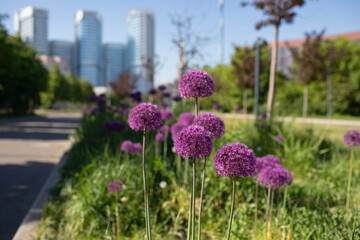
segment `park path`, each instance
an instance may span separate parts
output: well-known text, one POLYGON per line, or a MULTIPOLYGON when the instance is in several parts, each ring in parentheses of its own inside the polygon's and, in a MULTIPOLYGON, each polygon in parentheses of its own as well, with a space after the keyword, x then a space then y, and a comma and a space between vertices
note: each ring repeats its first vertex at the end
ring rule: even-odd
POLYGON ((63 154, 70 146, 71 142, 69 138, 69 134, 73 133, 80 123, 81 113, 51 113, 44 116, 34 116, 11 119, 0 120, 0 239, 5 240, 12 239, 17 229, 21 223, 50 173, 56 165, 63 154))
MULTIPOLYGON (((345 126, 360 127, 360 121, 352 120, 344 120, 330 119, 310 118, 304 118, 284 117, 278 117, 274 120, 284 122, 302 123, 311 124, 330 125, 345 126)), ((220 115, 225 118, 246 119, 255 119, 255 115, 245 114, 225 113, 224 113, 220 115)))

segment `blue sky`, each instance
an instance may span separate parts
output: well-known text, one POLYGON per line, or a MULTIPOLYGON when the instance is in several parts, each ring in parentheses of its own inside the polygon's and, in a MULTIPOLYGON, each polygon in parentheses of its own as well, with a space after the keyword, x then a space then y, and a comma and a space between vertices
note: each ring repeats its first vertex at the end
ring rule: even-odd
MULTIPOLYGON (((154 78, 156 84, 172 82, 176 76, 177 57, 178 51, 171 41, 175 28, 170 22, 170 17, 176 15, 193 17, 193 28, 199 36, 210 36, 212 40, 202 49, 203 59, 196 59, 198 64, 203 65, 207 64, 214 65, 220 62, 219 47, 220 41, 219 26, 219 9, 218 0, 111 0, 4 0, 0 0, 0 13, 6 13, 10 17, 3 23, 12 35, 14 31, 13 18, 15 10, 28 6, 32 6, 48 10, 48 34, 49 40, 74 40, 74 18, 76 11, 80 9, 96 11, 102 16, 103 22, 103 42, 126 42, 126 17, 131 8, 150 8, 155 14, 155 51, 163 65, 154 78)), ((325 34, 333 34, 360 31, 360 0, 307 0, 304 7, 295 9, 298 13, 292 25, 283 24, 280 29, 279 40, 286 40, 302 38, 305 32, 325 30, 325 34)), ((252 44, 259 36, 271 42, 273 38, 273 27, 266 27, 260 30, 255 30, 255 23, 263 17, 261 12, 251 7, 240 8, 240 0, 225 0, 225 63, 228 63, 233 52, 233 46, 252 44)))

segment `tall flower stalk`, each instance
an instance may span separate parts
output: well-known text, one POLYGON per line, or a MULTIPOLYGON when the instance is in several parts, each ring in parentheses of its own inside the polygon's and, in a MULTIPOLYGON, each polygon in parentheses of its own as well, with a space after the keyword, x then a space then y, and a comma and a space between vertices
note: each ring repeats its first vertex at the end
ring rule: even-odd
MULTIPOLYGON (((212 135, 213 138, 219 139, 224 134, 225 130, 225 126, 223 120, 219 117, 212 113, 202 113, 198 115, 198 117, 194 120, 193 124, 195 125, 204 127, 205 130, 209 131, 212 135)), ((204 186, 205 180, 206 164, 207 158, 204 158, 204 163, 202 175, 202 180, 200 198, 199 216, 198 227, 198 240, 202 239, 201 238, 201 217, 203 201, 204 186)))
POLYGON ((230 213, 229 224, 227 232, 227 239, 230 240, 231 229, 233 214, 235 197, 236 177, 244 177, 253 176, 254 172, 255 172, 256 160, 254 152, 245 145, 240 143, 232 143, 226 145, 217 151, 214 160, 214 166, 217 170, 217 174, 222 177, 222 176, 226 176, 228 178, 232 178, 233 182, 233 186, 232 201, 230 213))
POLYGON ((120 233, 119 222, 118 205, 118 193, 122 191, 123 185, 123 183, 119 180, 115 180, 111 182, 109 182, 108 187, 109 192, 111 196, 114 192, 115 194, 115 208, 116 226, 116 239, 119 240, 120 240, 120 233))
MULTIPOLYGON (((360 132, 354 129, 354 130, 347 131, 345 135, 344 136, 344 141, 345 145, 352 147, 359 146, 360 144, 360 132)), ((346 201, 346 212, 349 213, 350 197, 351 180, 352 174, 352 170, 353 152, 353 148, 351 148, 350 153, 350 160, 348 178, 347 192, 346 201)))
POLYGON ((147 185, 146 172, 145 158, 146 138, 146 130, 155 130, 160 128, 162 124, 161 115, 160 111, 159 111, 157 106, 150 103, 141 103, 135 107, 130 111, 129 118, 129 124, 132 129, 136 131, 143 131, 142 162, 142 170, 144 190, 145 219, 146 233, 147 239, 151 240, 151 232, 150 215, 150 211, 147 185))

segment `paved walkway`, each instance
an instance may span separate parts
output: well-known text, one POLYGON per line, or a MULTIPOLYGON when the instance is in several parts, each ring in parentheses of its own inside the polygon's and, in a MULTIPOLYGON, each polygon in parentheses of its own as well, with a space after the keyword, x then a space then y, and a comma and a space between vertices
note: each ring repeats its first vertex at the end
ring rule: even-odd
MULTIPOLYGON (((345 120, 329 119, 309 118, 304 118, 284 117, 278 117, 274 120, 284 122, 304 123, 311 124, 330 125, 345 126, 349 126, 360 127, 360 121, 350 120, 345 120)), ((255 115, 245 114, 226 113, 222 113, 224 114, 220 114, 225 118, 229 118, 246 119, 255 119, 255 115)))
POLYGON ((0 240, 12 239, 22 220, 28 211, 48 176, 63 154, 70 146, 69 134, 73 133, 75 128, 79 125, 81 114, 77 113, 52 113, 43 117, 35 116, 4 120, 0 120, 0 240))

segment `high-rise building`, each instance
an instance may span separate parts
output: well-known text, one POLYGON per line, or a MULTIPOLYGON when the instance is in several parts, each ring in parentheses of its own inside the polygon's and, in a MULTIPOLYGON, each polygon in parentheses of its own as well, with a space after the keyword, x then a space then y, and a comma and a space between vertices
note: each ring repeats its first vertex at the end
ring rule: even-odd
POLYGON ((89 12, 80 10, 76 13, 75 22, 75 36, 76 40, 75 45, 76 52, 75 57, 75 74, 78 76, 87 80, 95 87, 104 85, 102 78, 101 51, 101 17, 95 12, 89 12))
POLYGON ((152 84, 151 81, 152 80, 151 73, 151 68, 154 62, 154 17, 152 11, 147 9, 134 9, 129 12, 127 19, 127 57, 126 61, 127 63, 125 67, 131 71, 131 73, 135 74, 139 76, 136 86, 136 90, 143 92, 147 92, 150 88, 152 84))
POLYGON ((14 20, 15 24, 15 33, 19 35, 22 40, 23 41, 30 44, 38 53, 43 54, 48 54, 48 50, 47 27, 47 17, 48 15, 47 10, 36 9, 30 6, 15 12, 14 20))
POLYGON ((74 47, 74 43, 69 41, 61 41, 55 40, 49 42, 49 55, 53 57, 56 56, 60 57, 62 59, 66 62, 65 71, 67 72, 72 71, 70 72, 74 72, 73 67, 73 61, 74 53, 73 51, 74 47))
POLYGON ((119 74, 123 73, 125 70, 125 46, 124 44, 116 43, 109 43, 103 45, 104 69, 104 75, 105 83, 117 81, 119 74))

